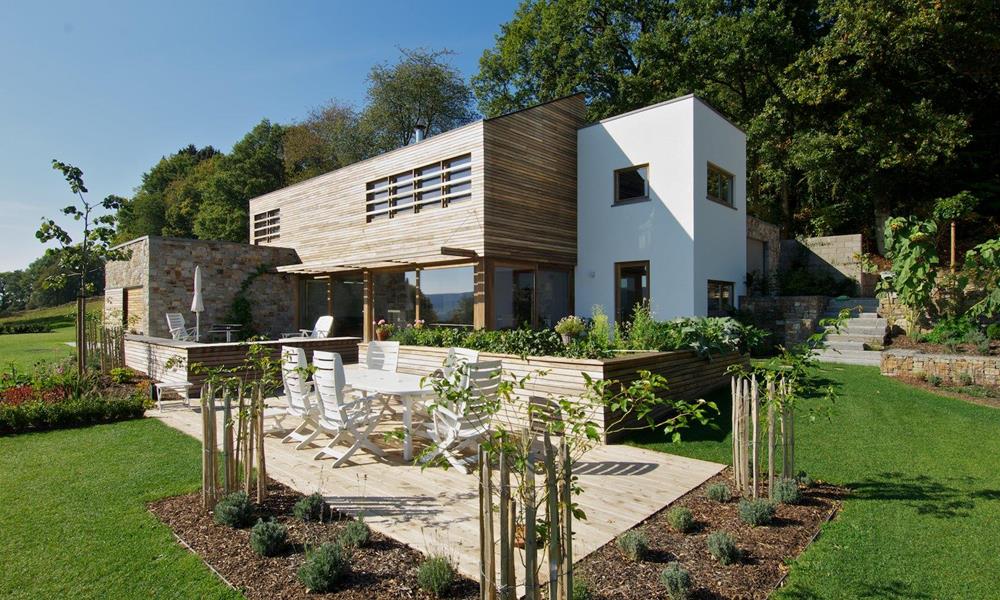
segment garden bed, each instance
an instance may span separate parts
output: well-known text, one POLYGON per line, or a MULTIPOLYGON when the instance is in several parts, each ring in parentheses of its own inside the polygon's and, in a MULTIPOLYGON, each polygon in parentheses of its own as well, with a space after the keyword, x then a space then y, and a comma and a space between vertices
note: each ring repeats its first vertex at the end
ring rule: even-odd
POLYGON ((914 349, 902 349, 895 347, 881 352, 880 372, 885 376, 918 379, 933 379, 949 385, 974 385, 993 387, 1000 387, 1000 356, 982 356, 966 354, 941 354, 927 353, 914 349))
MULTIPOLYGON (((973 356, 985 356, 973 343, 939 344, 923 341, 916 341, 906 335, 899 335, 892 338, 886 347, 896 349, 916 350, 928 354, 963 354, 973 356)), ((990 350, 988 356, 1000 356, 1000 340, 990 340, 989 344, 990 350)))
POLYGON ((753 528, 740 521, 737 511, 738 497, 721 504, 705 497, 708 487, 717 483, 731 484, 731 469, 726 469, 637 526, 649 540, 649 551, 646 558, 639 562, 631 561, 613 541, 577 563, 575 577, 586 581, 594 599, 607 600, 643 600, 664 597, 664 590, 659 580, 660 573, 670 561, 677 561, 691 576, 692 598, 766 598, 782 583, 789 568, 788 563, 803 552, 816 536, 822 526, 836 514, 848 491, 822 482, 804 490, 801 503, 794 505, 778 505, 774 524, 753 528), (743 557, 734 564, 725 566, 716 561, 707 550, 708 534, 725 530, 734 536, 743 557), (675 532, 668 524, 667 512, 678 507, 688 507, 695 517, 695 528, 690 534, 675 532))
MULTIPOLYGON (((334 540, 350 518, 335 513, 334 518, 322 523, 305 523, 292 516, 292 506, 303 496, 278 482, 270 481, 269 496, 256 515, 266 520, 272 517, 289 528, 289 548, 283 555, 267 558, 257 555, 249 546, 250 529, 234 529, 214 522, 211 514, 202 510, 199 493, 171 497, 151 503, 148 508, 229 584, 239 590, 249 599, 284 600, 298 599, 381 600, 433 597, 419 589, 417 582, 417 569, 423 557, 421 553, 405 545, 373 531, 368 546, 355 550, 351 560, 351 570, 336 591, 324 594, 309 593, 296 577, 305 557, 303 544, 307 542, 317 545, 334 540)), ((478 584, 458 576, 447 598, 464 599, 478 598, 478 584)))
POLYGON ((974 384, 968 385, 957 385, 947 382, 934 380, 928 381, 926 377, 921 378, 910 375, 902 375, 895 378, 911 386, 917 387, 933 393, 975 404, 996 408, 1000 408, 1000 387, 983 386, 974 384))

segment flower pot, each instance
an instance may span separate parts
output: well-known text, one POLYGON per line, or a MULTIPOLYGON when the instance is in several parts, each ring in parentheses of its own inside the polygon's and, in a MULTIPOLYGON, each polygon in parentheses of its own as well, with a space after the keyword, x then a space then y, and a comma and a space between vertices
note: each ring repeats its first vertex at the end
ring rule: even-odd
POLYGON ((385 331, 377 330, 376 329, 375 334, 377 341, 385 341, 389 338, 389 333, 385 331))
POLYGON ((568 345, 572 342, 572 338, 571 334, 563 333, 559 335, 561 335, 562 342, 564 345, 568 345))

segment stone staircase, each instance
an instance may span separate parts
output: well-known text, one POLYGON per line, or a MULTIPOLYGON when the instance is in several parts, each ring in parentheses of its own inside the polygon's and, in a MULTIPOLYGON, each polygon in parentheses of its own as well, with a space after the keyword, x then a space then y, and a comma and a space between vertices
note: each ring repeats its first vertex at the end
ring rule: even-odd
POLYGON ((840 310, 847 308, 852 310, 852 317, 845 322, 839 333, 832 332, 828 335, 824 348, 816 351, 818 358, 822 362, 841 363, 874 366, 880 366, 880 350, 865 350, 865 344, 873 344, 880 347, 883 343, 887 325, 887 320, 878 316, 878 300, 874 298, 851 298, 844 300, 830 299, 824 318, 833 318, 838 316, 840 310), (860 306, 860 313, 856 310, 860 306))

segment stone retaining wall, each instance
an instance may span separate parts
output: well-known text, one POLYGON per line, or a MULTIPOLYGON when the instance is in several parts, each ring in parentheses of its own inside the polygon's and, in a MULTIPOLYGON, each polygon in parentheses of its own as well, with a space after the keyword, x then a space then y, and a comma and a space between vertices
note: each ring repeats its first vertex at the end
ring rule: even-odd
POLYGON ((964 374, 970 377, 973 384, 1000 387, 1000 356, 979 356, 960 354, 931 354, 909 349, 893 349, 881 352, 881 374, 891 377, 902 375, 911 376, 934 375, 949 383, 960 384, 964 374))
POLYGON ((740 301, 740 309, 750 313, 756 326, 766 329, 772 333, 771 343, 789 347, 803 342, 816 331, 830 299, 825 296, 800 296, 766 297, 754 296, 756 297, 742 297, 740 301))
POLYGON ((863 241, 861 233, 852 235, 824 236, 781 241, 781 269, 788 269, 796 259, 804 258, 807 266, 810 270, 831 275, 838 279, 849 279, 859 283, 859 295, 866 297, 874 296, 875 286, 879 276, 862 272, 855 256, 863 252, 863 241))

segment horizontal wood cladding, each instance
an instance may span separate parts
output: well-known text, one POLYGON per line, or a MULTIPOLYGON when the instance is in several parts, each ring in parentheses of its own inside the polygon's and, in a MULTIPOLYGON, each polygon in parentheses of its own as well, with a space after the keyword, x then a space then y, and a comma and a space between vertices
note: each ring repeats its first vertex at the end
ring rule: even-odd
MULTIPOLYGON (((224 367, 238 367, 245 361, 248 343, 229 343, 203 344, 160 339, 141 336, 127 336, 125 342, 125 360, 128 367, 148 375, 156 381, 169 382, 191 382, 195 387, 195 394, 205 379, 204 375, 194 374, 192 366, 197 364, 205 368, 224 367)), ((307 359, 311 360, 313 351, 320 350, 340 353, 345 363, 350 364, 357 362, 359 337, 339 337, 335 338, 271 340, 258 343, 267 347, 273 359, 279 358, 281 346, 302 347, 306 349, 307 359)))
POLYGON ((270 193, 250 201, 250 216, 280 208, 281 229, 279 238, 273 244, 295 249, 303 263, 323 263, 353 265, 364 265, 388 260, 426 262, 440 257, 440 246, 450 246, 483 253, 483 211, 484 183, 483 122, 479 121, 432 137, 425 140, 270 193), (471 154, 471 198, 443 207, 422 207, 420 212, 401 214, 366 222, 366 184, 439 161, 451 159, 466 154, 471 154))
POLYGON ((488 256, 519 260, 569 264, 576 264, 577 250, 577 129, 585 123, 585 104, 581 94, 484 121, 484 150, 486 158, 485 186, 485 249, 488 256))
MULTIPOLYGON (((503 354, 480 352, 480 360, 502 360, 505 377, 531 377, 524 389, 515 391, 516 401, 513 406, 507 406, 500 416, 506 426, 527 427, 526 408, 528 402, 542 402, 564 398, 580 400, 586 391, 584 373, 597 380, 616 380, 626 385, 637 378, 641 369, 664 376, 668 383, 667 398, 696 399, 713 390, 728 385, 729 377, 726 371, 731 364, 746 363, 746 357, 736 353, 732 353, 707 359, 699 357, 692 351, 674 351, 623 355, 612 359, 577 359, 557 357, 520 357, 503 354)), ((401 346, 397 368, 400 372, 427 375, 441 368, 448 352, 447 348, 416 346, 401 346)), ((634 428, 638 423, 626 421, 619 423, 620 419, 615 415, 596 406, 590 406, 587 417, 596 423, 602 431, 609 426, 634 428)), ((364 356, 368 344, 359 344, 359 356, 364 356)), ((667 411, 662 409, 653 414, 657 418, 664 416, 667 411)), ((613 441, 619 437, 612 434, 605 441, 613 441)))

